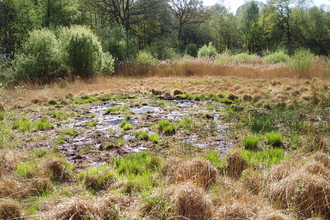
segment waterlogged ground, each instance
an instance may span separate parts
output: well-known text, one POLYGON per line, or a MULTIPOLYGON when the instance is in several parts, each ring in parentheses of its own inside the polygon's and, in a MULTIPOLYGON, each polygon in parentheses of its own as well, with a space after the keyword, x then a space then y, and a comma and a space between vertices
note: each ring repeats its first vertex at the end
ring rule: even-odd
POLYGON ((42 148, 50 149, 57 148, 78 168, 83 168, 91 166, 100 166, 110 161, 115 157, 143 151, 151 151, 166 155, 170 154, 171 149, 179 147, 187 151, 191 148, 214 149, 224 154, 236 143, 231 134, 231 126, 223 120, 226 105, 218 102, 188 100, 166 96, 157 96, 136 94, 136 95, 96 97, 88 96, 80 98, 63 100, 46 105, 33 105, 17 110, 17 115, 13 116, 21 120, 27 120, 32 123, 39 121, 50 123, 52 127, 36 131, 24 131, 20 129, 15 130, 15 136, 22 142, 21 148, 31 149, 42 148), (167 132, 162 130, 157 123, 163 120, 168 120, 173 127, 173 131, 167 132))

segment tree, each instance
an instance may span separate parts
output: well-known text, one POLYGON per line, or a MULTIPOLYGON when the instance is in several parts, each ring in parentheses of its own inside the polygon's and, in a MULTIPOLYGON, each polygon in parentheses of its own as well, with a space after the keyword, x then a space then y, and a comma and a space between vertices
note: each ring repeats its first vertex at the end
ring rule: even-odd
POLYGON ((252 44, 256 41, 259 28, 258 24, 259 14, 259 9, 258 4, 254 1, 253 1, 246 3, 243 7, 243 9, 239 16, 239 28, 243 36, 244 46, 245 51, 256 52, 257 48, 252 44))
POLYGON ((53 26, 53 27, 60 26, 68 26, 76 23, 80 15, 80 13, 78 9, 80 3, 76 0, 39 0, 37 6, 38 4, 39 12, 43 20, 42 19, 42 24, 44 27, 48 27, 53 26))
POLYGON ((178 38, 179 40, 183 40, 182 35, 183 37, 183 30, 184 26, 188 24, 190 22, 197 19, 200 15, 200 13, 199 13, 202 9, 203 8, 202 1, 196 0, 169 0, 169 4, 171 8, 172 13, 176 19, 177 20, 178 32, 178 38))

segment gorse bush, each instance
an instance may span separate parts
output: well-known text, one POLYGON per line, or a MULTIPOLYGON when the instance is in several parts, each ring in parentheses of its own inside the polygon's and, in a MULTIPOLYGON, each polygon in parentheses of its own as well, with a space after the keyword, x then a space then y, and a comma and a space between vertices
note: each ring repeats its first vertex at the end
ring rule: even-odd
POLYGON ((93 34, 91 30, 85 27, 81 26, 73 26, 69 28, 62 28, 61 33, 61 37, 63 48, 64 58, 65 62, 69 68, 73 76, 79 76, 84 79, 94 76, 102 70, 102 47, 95 34, 93 34))
POLYGON ((277 52, 268 55, 264 57, 263 63, 264 62, 265 64, 269 64, 286 63, 289 59, 290 57, 282 51, 275 51, 277 52))
POLYGON ((300 49, 295 52, 295 53, 291 58, 289 62, 291 69, 295 72, 299 74, 299 76, 306 77, 306 75, 311 68, 313 67, 314 63, 314 54, 309 51, 310 50, 304 49, 300 49))
POLYGON ((23 54, 18 56, 17 63, 16 80, 29 80, 33 82, 37 81, 43 83, 48 82, 52 79, 62 76, 63 64, 62 55, 60 46, 59 42, 53 32, 49 30, 45 29, 37 30, 30 33, 30 36, 25 44, 23 48, 23 54))
POLYGON ((217 54, 216 48, 212 45, 212 42, 210 42, 208 46, 206 45, 205 45, 198 50, 198 57, 215 57, 217 54))

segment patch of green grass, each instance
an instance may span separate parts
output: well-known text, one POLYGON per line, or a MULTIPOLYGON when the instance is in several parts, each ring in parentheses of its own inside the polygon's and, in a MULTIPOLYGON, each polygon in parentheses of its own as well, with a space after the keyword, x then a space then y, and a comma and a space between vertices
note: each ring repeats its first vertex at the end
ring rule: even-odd
POLYGON ((3 120, 5 116, 5 112, 4 111, 0 111, 0 120, 3 120))
POLYGON ((68 117, 65 113, 57 111, 53 111, 52 113, 52 117, 60 120, 66 120, 68 117))
POLYGON ((176 129, 176 127, 169 121, 165 119, 160 121, 159 120, 158 125, 159 131, 165 134, 166 135, 171 135, 175 133, 176 129))
POLYGON ((178 124, 179 127, 184 129, 185 130, 193 130, 195 123, 195 121, 187 117, 186 117, 182 119, 178 124))
POLYGON ((260 163, 262 163, 268 166, 270 166, 274 164, 278 164, 283 160, 288 160, 291 158, 289 157, 285 157, 284 154, 285 153, 283 149, 277 148, 271 148, 266 150, 255 152, 256 151, 244 150, 242 151, 242 155, 245 160, 251 165, 260 165, 260 163))
POLYGON ((88 190, 95 192, 102 190, 106 190, 116 179, 117 178, 115 174, 110 168, 108 165, 105 165, 97 167, 93 167, 87 170, 81 171, 78 175, 78 179, 82 181, 88 190))
POLYGON ((93 121, 89 122, 84 126, 89 127, 93 127, 97 125, 97 122, 96 121, 93 121))
POLYGON ((126 120, 121 121, 120 126, 122 128, 125 130, 129 130, 132 129, 132 125, 125 119, 126 120))
POLYGON ((63 144, 67 139, 67 138, 65 134, 61 133, 62 134, 59 134, 55 140, 56 143, 59 144, 63 144))
POLYGON ((105 113, 108 114, 118 114, 122 112, 127 114, 129 111, 128 109, 121 106, 114 106, 112 107, 111 107, 105 110, 105 113))
POLYGON ((23 177, 30 178, 32 178, 34 175, 37 169, 37 164, 33 161, 29 161, 27 162, 23 162, 18 164, 15 172, 19 175, 23 177))
POLYGON ((144 131, 137 131, 136 133, 135 131, 135 136, 140 140, 144 140, 148 141, 149 140, 149 136, 148 132, 144 131))
POLYGON ((70 135, 71 136, 75 136, 76 132, 72 129, 66 129, 64 132, 64 134, 70 135))
POLYGON ((48 151, 45 149, 41 148, 39 149, 35 149, 33 152, 36 157, 40 158, 45 156, 46 154, 47 156, 48 151))
POLYGON ((245 148, 246 149, 250 150, 254 150, 258 148, 258 143, 259 145, 260 138, 255 136, 247 136, 242 142, 242 143, 245 148))
POLYGON ((155 134, 150 134, 149 137, 150 141, 151 141, 156 144, 159 143, 159 137, 157 133, 153 133, 155 134))
POLYGON ((46 122, 42 120, 40 120, 34 123, 35 129, 35 130, 39 131, 40 130, 45 130, 54 128, 53 124, 46 122))
POLYGON ((120 147, 123 146, 125 144, 125 140, 122 136, 121 138, 112 138, 108 141, 107 142, 105 145, 105 149, 106 148, 120 147))
POLYGON ((221 155, 219 151, 214 151, 210 152, 203 156, 203 157, 207 159, 219 170, 224 169, 226 167, 226 163, 221 157, 221 155))
POLYGON ((22 120, 15 120, 13 123, 13 124, 12 128, 14 129, 18 129, 23 132, 29 131, 32 130, 32 122, 30 122, 27 118, 23 117, 22 116, 22 120))
POLYGON ((91 96, 84 96, 80 98, 78 98, 73 102, 76 104, 86 104, 93 103, 97 101, 98 101, 97 97, 91 96))
POLYGON ((268 145, 275 146, 273 147, 278 147, 282 145, 283 143, 283 137, 280 133, 276 132, 269 132, 271 133, 266 133, 264 136, 265 143, 268 145))

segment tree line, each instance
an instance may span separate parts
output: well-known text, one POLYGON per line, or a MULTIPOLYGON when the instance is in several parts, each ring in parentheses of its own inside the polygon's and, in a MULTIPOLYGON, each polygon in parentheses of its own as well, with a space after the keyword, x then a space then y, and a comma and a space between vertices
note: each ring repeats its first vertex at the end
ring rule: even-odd
POLYGON ((79 26, 87 27, 98 37, 104 53, 109 53, 118 61, 135 58, 139 51, 147 51, 158 59, 176 58, 186 53, 195 56, 194 48, 199 48, 212 42, 218 53, 229 51, 234 54, 244 52, 262 55, 279 50, 284 50, 289 54, 293 54, 296 49, 305 48, 318 55, 329 55, 330 41, 330 11, 326 5, 320 7, 314 6, 309 0, 269 0, 265 3, 254 1, 248 1, 239 8, 235 14, 231 13, 228 8, 219 3, 212 6, 205 6, 202 1, 196 0, 0 0, 0 55, 14 59, 24 52, 24 47, 31 36, 32 31, 44 29, 50 30, 56 35, 59 29, 64 27, 79 26))

